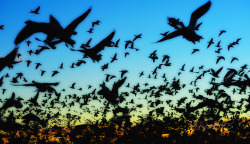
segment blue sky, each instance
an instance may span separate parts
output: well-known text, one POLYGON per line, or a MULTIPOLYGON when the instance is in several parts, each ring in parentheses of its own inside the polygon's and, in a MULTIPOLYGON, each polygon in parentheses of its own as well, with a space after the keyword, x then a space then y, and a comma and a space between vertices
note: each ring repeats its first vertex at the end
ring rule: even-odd
MULTIPOLYGON (((88 83, 96 87, 104 80, 107 73, 119 76, 119 71, 126 68, 129 72, 128 75, 128 81, 132 84, 148 82, 152 85, 162 84, 162 80, 149 80, 145 78, 160 62, 153 63, 148 57, 150 53, 156 50, 159 57, 166 54, 170 56, 171 67, 162 69, 158 77, 165 73, 170 80, 174 77, 185 62, 187 71, 179 77, 182 81, 187 83, 194 79, 196 75, 186 72, 194 66, 197 70, 198 66, 203 65, 207 68, 212 68, 217 69, 225 65, 223 73, 225 73, 227 68, 234 68, 238 69, 243 65, 249 63, 250 24, 249 11, 250 0, 244 0, 239 1, 233 0, 226 0, 212 1, 212 5, 210 9, 198 22, 204 22, 197 33, 203 37, 200 43, 194 44, 180 37, 160 43, 154 43, 161 38, 160 33, 175 30, 167 24, 167 17, 173 17, 178 18, 187 26, 192 12, 200 6, 207 2, 207 0, 180 0, 176 1, 164 0, 149 1, 141 0, 134 1, 134 0, 119 1, 115 0, 73 0, 69 1, 59 0, 24 0, 26 1, 15 0, 10 1, 0 1, 0 25, 5 25, 3 31, 0 31, 0 37, 1 41, 0 46, 1 56, 4 56, 14 48, 14 39, 21 29, 25 26, 24 22, 30 20, 40 22, 49 22, 49 15, 52 15, 65 27, 73 20, 83 13, 92 6, 92 10, 88 17, 78 26, 76 30, 78 34, 72 38, 76 41, 75 49, 78 49, 81 44, 87 42, 88 38, 93 38, 91 42, 91 46, 96 44, 115 29, 116 32, 114 40, 121 39, 118 49, 108 48, 103 51, 103 60, 99 63, 94 63, 90 60, 86 58, 87 64, 75 69, 68 68, 71 64, 82 57, 82 54, 72 51, 63 44, 58 45, 56 50, 44 51, 38 56, 32 55, 30 57, 26 51, 31 49, 35 50, 40 43, 33 39, 37 37, 44 39, 46 35, 40 34, 36 34, 29 38, 32 42, 29 48, 24 41, 20 46, 19 50, 22 55, 22 60, 31 59, 33 62, 30 67, 26 69, 26 63, 17 64, 10 72, 6 67, 1 73, 1 75, 8 73, 14 76, 16 72, 23 72, 28 81, 36 80, 42 82, 46 81, 57 82, 61 82, 58 90, 69 87, 71 83, 76 82, 76 87, 82 87, 86 91, 88 83), (137 52, 124 49, 124 41, 133 39, 135 34, 142 34, 142 39, 138 39, 135 43, 135 47, 141 49, 137 52), (207 42, 213 37, 216 44, 221 39, 222 50, 221 54, 215 54, 216 47, 212 46, 207 50, 207 42), (110 62, 111 58, 117 52, 119 60, 109 65, 109 69, 102 72, 100 67, 104 64, 110 62), (227 52, 227 45, 238 38, 242 38, 239 45, 227 52), (65 68, 56 77, 51 78, 52 71, 57 69, 63 61, 65 68), (100 20, 101 24, 95 27, 93 35, 86 32, 91 26, 91 22, 100 20), (29 13, 32 10, 36 9, 39 5, 41 7, 39 16, 29 13), (216 65, 216 58, 221 55, 227 59, 216 65), (34 62, 40 62, 43 64, 39 70, 35 70, 34 62), (239 61, 232 64, 230 62, 232 57, 238 57, 239 61), (191 55, 192 49, 199 48, 200 52, 191 55), (47 71, 41 80, 40 70, 45 70, 47 71), (138 78, 139 74, 143 70, 145 74, 144 78, 138 78), (220 37, 218 37, 220 30, 228 31, 220 37), (124 55, 124 51, 129 51, 130 54, 125 60, 124 55)), ((19 92, 22 97, 29 97, 35 95, 34 88, 13 87, 6 82, 3 87, 10 89, 6 92, 5 96, 9 96, 12 91, 19 92)), ((198 84, 205 88, 209 87, 207 80, 198 84)), ((112 85, 112 81, 107 85, 112 85)), ((185 91, 181 94, 186 94, 185 91)))

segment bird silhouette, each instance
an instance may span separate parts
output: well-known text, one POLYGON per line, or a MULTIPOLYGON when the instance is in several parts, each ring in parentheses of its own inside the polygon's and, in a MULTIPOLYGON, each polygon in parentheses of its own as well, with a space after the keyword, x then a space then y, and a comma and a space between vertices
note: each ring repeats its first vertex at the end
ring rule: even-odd
POLYGON ((0 25, 0 30, 4 30, 4 25, 0 25))
POLYGON ((92 22, 92 29, 95 25, 99 25, 100 24, 100 20, 96 20, 98 21, 92 22))
POLYGON ((16 45, 20 43, 32 35, 40 32, 45 33, 47 36, 47 41, 51 41, 55 38, 56 38, 60 39, 57 41, 58 43, 64 41, 64 42, 70 44, 72 47, 75 43, 75 41, 71 39, 72 34, 73 35, 76 35, 75 28, 87 17, 91 10, 91 8, 87 10, 87 11, 72 22, 65 28, 63 29, 59 22, 51 15, 50 18, 50 22, 48 23, 41 23, 30 21, 30 20, 25 22, 26 24, 26 25, 19 33, 16 38, 14 42, 15 44, 16 45))
POLYGON ((0 58, 0 72, 7 66, 9 69, 14 67, 13 66, 13 65, 18 63, 22 61, 15 61, 15 59, 17 55, 18 48, 16 48, 9 53, 9 54, 2 58, 0 58))
POLYGON ((116 54, 112 57, 111 58, 111 62, 109 63, 112 63, 117 60, 117 53, 114 53, 116 54))
POLYGON ((220 30, 219 36, 220 36, 227 31, 223 30, 220 30))
POLYGON ((32 10, 31 9, 30 13, 39 14, 40 6, 38 6, 34 11, 32 10))
POLYGON ((120 71, 121 73, 121 78, 129 71, 125 70, 122 70, 120 71))
POLYGON ((224 60, 226 59, 222 56, 218 56, 216 63, 217 65, 220 60, 224 60))
POLYGON ((199 49, 193 49, 192 53, 190 54, 193 54, 199 51, 199 49))
POLYGON ((119 102, 118 98, 120 97, 119 94, 119 88, 123 85, 126 80, 126 76, 125 78, 121 79, 114 83, 112 88, 111 90, 106 87, 104 82, 101 86, 101 90, 99 91, 98 92, 99 95, 103 95, 105 99, 109 101, 111 104, 115 105, 119 104, 119 102))
POLYGON ((208 1, 208 2, 200 7, 192 13, 189 24, 186 28, 183 23, 178 20, 180 19, 176 20, 175 18, 169 18, 169 24, 175 28, 177 30, 167 35, 158 41, 157 42, 157 43, 160 42, 182 35, 183 37, 189 41, 190 41, 195 44, 195 42, 200 41, 201 38, 202 40, 202 36, 200 36, 195 32, 196 28, 196 24, 198 19, 206 13, 209 9, 211 5, 211 1, 208 1))
POLYGON ((91 49, 83 48, 83 50, 78 50, 70 49, 73 51, 78 51, 82 53, 84 53, 84 58, 87 58, 88 57, 92 59, 94 63, 95 61, 99 62, 101 59, 102 55, 98 53, 101 52, 106 46, 110 45, 112 39, 115 33, 115 31, 114 31, 109 35, 96 45, 92 48, 91 49))
POLYGON ((232 63, 237 60, 238 62, 238 58, 234 57, 232 57, 231 63, 232 63))
POLYGON ((135 36, 133 40, 134 41, 140 38, 141 38, 142 34, 138 34, 140 35, 133 35, 135 36))
POLYGON ((218 78, 220 76, 218 76, 222 70, 223 68, 222 66, 221 68, 216 71, 215 72, 212 68, 211 71, 211 75, 218 78))

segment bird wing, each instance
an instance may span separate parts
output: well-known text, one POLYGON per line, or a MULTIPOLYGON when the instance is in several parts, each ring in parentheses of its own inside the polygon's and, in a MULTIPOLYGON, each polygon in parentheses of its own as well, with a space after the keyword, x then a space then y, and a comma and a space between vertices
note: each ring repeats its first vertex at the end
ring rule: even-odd
POLYGON ((0 70, 1 72, 3 68, 4 69, 5 66, 10 65, 8 64, 14 61, 17 54, 17 52, 18 48, 15 48, 15 49, 11 51, 8 55, 3 58, 0 58, 0 70))
POLYGON ((64 30, 71 33, 72 34, 73 33, 75 29, 78 25, 79 24, 87 17, 91 10, 91 8, 88 9, 88 10, 76 19, 67 26, 64 30))
POLYGON ((48 34, 49 28, 49 23, 39 23, 31 21, 27 21, 26 23, 25 21, 26 25, 19 33, 16 38, 14 42, 15 44, 16 45, 20 43, 32 35, 39 32, 44 32, 42 33, 48 34))
POLYGON ((208 1, 208 2, 200 7, 192 13, 189 24, 189 27, 195 27, 198 19, 206 13, 209 9, 211 5, 211 1, 208 1))
POLYGON ((18 48, 16 48, 10 52, 6 57, 5 55, 5 58, 7 61, 14 60, 17 54, 18 48))
POLYGON ((105 46, 109 45, 109 44, 111 41, 115 33, 115 31, 112 32, 112 33, 105 38, 91 49, 87 49, 89 50, 93 51, 92 52, 97 54, 98 53, 102 50, 104 50, 105 46))
POLYGON ((181 35, 181 31, 177 30, 178 31, 175 31, 169 34, 158 41, 155 43, 158 43, 166 40, 171 39, 173 38, 181 35))
POLYGON ((36 8, 38 9, 34 10, 37 12, 40 10, 40 6, 36 8))
POLYGON ((223 68, 222 66, 220 69, 216 71, 217 76, 221 71, 223 68))
POLYGON ((119 80, 113 84, 112 92, 113 91, 114 92, 118 92, 118 90, 124 83, 127 78, 127 77, 124 78, 119 80))

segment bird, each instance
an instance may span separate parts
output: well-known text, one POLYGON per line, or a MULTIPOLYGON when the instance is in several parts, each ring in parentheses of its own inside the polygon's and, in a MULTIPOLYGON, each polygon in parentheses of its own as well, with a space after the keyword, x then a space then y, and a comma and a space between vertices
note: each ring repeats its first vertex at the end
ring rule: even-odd
POLYGON ((73 83, 70 87, 71 89, 75 89, 75 84, 77 83, 73 83))
POLYGON ((29 48, 29 46, 31 42, 32 41, 27 40, 29 41, 26 41, 26 42, 28 46, 29 48))
POLYGON ((108 69, 108 67, 109 63, 106 64, 102 65, 104 66, 101 66, 102 71, 105 71, 103 70, 108 69))
POLYGON ((238 62, 238 58, 234 57, 232 57, 231 63, 233 63, 236 59, 238 62))
POLYGON ((191 55, 194 54, 194 53, 199 51, 199 49, 193 49, 192 53, 191 54, 191 55))
POLYGON ((218 48, 218 50, 214 51, 219 54, 222 49, 223 48, 218 48))
POLYGON ((166 61, 165 60, 170 58, 170 56, 168 55, 163 55, 163 57, 162 62, 166 61))
POLYGON ((117 60, 117 53, 114 53, 116 54, 112 57, 111 58, 111 62, 109 63, 112 63, 117 60))
POLYGON ((128 54, 129 56, 129 52, 125 52, 125 58, 126 58, 128 54))
POLYGON ((17 55, 18 48, 13 49, 9 54, 8 54, 4 57, 0 58, 0 72, 7 66, 9 69, 14 67, 13 66, 13 65, 18 63, 22 61, 15 61, 15 59, 17 55))
POLYGON ((4 25, 0 25, 0 30, 4 30, 4 25))
POLYGON ((105 38, 92 48, 91 49, 83 48, 83 50, 78 50, 70 49, 73 51, 78 51, 84 54, 84 56, 82 57, 86 58, 88 57, 92 59, 93 62, 97 61, 98 62, 102 59, 102 55, 100 54, 99 54, 106 46, 110 45, 111 41, 115 34, 115 31, 114 31, 111 33, 105 38))
POLYGON ((82 60, 79 60, 74 64, 78 67, 83 64, 86 64, 86 61, 82 60))
POLYGON ((32 61, 28 60, 26 61, 27 63, 27 67, 29 67, 29 66, 32 61))
POLYGON ((59 72, 55 70, 56 71, 51 71, 53 72, 51 77, 54 77, 56 74, 60 73, 59 72))
POLYGON ((143 76, 144 75, 143 70, 139 75, 139 77, 143 76))
POLYGON ((36 95, 35 94, 34 98, 29 98, 31 99, 27 100, 35 106, 39 106, 38 102, 37 102, 39 95, 39 90, 36 95))
POLYGON ((184 24, 177 19, 173 18, 168 18, 169 24, 169 25, 174 27, 177 30, 165 36, 156 43, 158 43, 181 35, 186 39, 189 41, 190 41, 195 44, 195 42, 200 41, 201 38, 202 40, 202 36, 198 35, 195 31, 196 31, 196 24, 198 19, 202 16, 210 9, 211 5, 211 1, 209 1, 203 5, 193 12, 191 16, 190 21, 188 26, 184 26, 184 24))
POLYGON ((32 10, 31 9, 30 13, 39 14, 40 6, 38 6, 34 11, 32 10))
POLYGON ((218 76, 221 71, 222 71, 223 67, 222 67, 216 71, 213 69, 211 69, 211 73, 209 73, 213 76, 218 78, 220 76, 218 76))
POLYGON ((135 36, 133 40, 134 41, 140 38, 141 38, 142 34, 138 34, 140 35, 133 35, 135 36))
POLYGON ((119 38, 113 46, 115 47, 119 47, 118 46, 120 40, 119 38))
POLYGON ((26 51, 29 53, 30 56, 33 52, 33 50, 26 51))
POLYGON ((59 68, 59 69, 63 69, 63 64, 62 62, 59 68))
POLYGON ((182 71, 186 71, 183 69, 185 68, 185 64, 184 63, 180 70, 182 71))
POLYGON ((125 42, 125 49, 127 49, 130 43, 131 47, 133 47, 133 41, 129 40, 128 40, 126 41, 125 42))
POLYGON ((208 48, 213 44, 214 44, 213 39, 212 37, 208 43, 207 49, 208 48))
POLYGON ((43 64, 39 63, 35 63, 36 65, 35 69, 37 69, 43 64))
POLYGON ((100 20, 96 20, 98 21, 92 22, 92 29, 95 25, 99 25, 100 24, 100 20))
POLYGON ((219 61, 223 59, 224 60, 226 59, 222 56, 218 56, 216 63, 217 65, 219 61))
POLYGON ((43 76, 46 71, 42 70, 40 70, 41 72, 41 76, 43 76))
POLYGON ((48 23, 42 23, 31 21, 29 20, 25 22, 26 24, 26 26, 19 32, 14 41, 15 45, 17 45, 34 34, 37 33, 41 32, 46 34, 47 36, 47 40, 46 38, 45 42, 50 42, 54 39, 56 38, 60 39, 58 40, 53 43, 57 44, 63 41, 66 43, 70 44, 72 47, 75 43, 75 41, 71 39, 72 34, 73 35, 76 35, 75 28, 87 17, 91 10, 91 8, 90 7, 87 11, 70 23, 66 28, 62 28, 62 27, 58 21, 51 15, 50 16, 50 22, 48 23))
POLYGON ((87 31, 89 34, 93 33, 93 30, 95 29, 91 28, 87 31))
POLYGON ((104 98, 109 102, 114 105, 116 105, 120 103, 121 102, 117 99, 121 97, 119 94, 119 88, 123 85, 127 78, 126 76, 125 78, 121 79, 116 82, 115 81, 111 90, 110 89, 106 87, 104 81, 103 84, 101 86, 101 90, 99 91, 98 92, 99 95, 103 95, 104 98))
POLYGON ((120 71, 121 73, 121 78, 129 71, 125 70, 122 70, 120 71))
POLYGON ((220 45, 221 41, 219 41, 216 46, 216 47, 220 48, 221 46, 220 45))
POLYGON ((223 30, 220 30, 219 36, 220 36, 227 31, 223 30))

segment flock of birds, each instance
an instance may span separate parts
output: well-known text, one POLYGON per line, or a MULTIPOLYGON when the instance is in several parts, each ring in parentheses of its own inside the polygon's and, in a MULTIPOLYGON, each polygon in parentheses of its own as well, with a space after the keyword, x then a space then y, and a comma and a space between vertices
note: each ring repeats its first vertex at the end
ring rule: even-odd
MULTIPOLYGON (((128 70, 120 70, 121 75, 105 74, 105 81, 99 85, 100 87, 94 88, 88 84, 89 93, 80 95, 74 94, 70 94, 64 95, 68 88, 74 90, 83 91, 82 87, 76 87, 82 84, 73 83, 67 88, 60 90, 57 89, 59 82, 50 83, 33 81, 29 82, 21 71, 9 81, 13 86, 28 87, 34 87, 37 93, 27 101, 13 92, 11 97, 1 101, 0 114, 0 129, 7 130, 19 129, 24 126, 15 121, 20 118, 27 127, 31 121, 37 122, 43 126, 47 126, 49 122, 52 124, 65 119, 76 122, 81 120, 81 118, 86 112, 96 117, 101 116, 104 122, 109 112, 113 113, 114 117, 119 117, 126 121, 131 118, 131 112, 141 113, 143 107, 149 110, 148 116, 174 116, 179 115, 181 120, 185 120, 214 121, 223 118, 239 117, 240 113, 247 113, 250 109, 250 97, 242 98, 237 104, 231 97, 221 86, 233 88, 232 94, 243 94, 247 95, 247 89, 250 85, 250 79, 247 74, 249 70, 246 63, 239 70, 228 68, 226 73, 223 77, 220 72, 226 68, 222 67, 217 70, 210 68, 205 68, 204 64, 197 68, 193 67, 187 71, 186 64, 182 64, 176 77, 171 80, 168 79, 165 73, 159 78, 158 74, 162 67, 171 67, 171 57, 168 55, 158 56, 157 49, 148 55, 153 63, 160 60, 160 64, 155 67, 152 72, 142 71, 138 74, 138 79, 148 73, 147 78, 149 79, 163 79, 163 85, 155 86, 148 83, 132 85, 127 81, 127 76, 128 70), (192 97, 185 96, 177 100, 177 104, 172 100, 162 100, 163 97, 170 96, 174 96, 187 87, 192 87, 187 91, 192 97), (204 90, 204 94, 200 94, 200 87, 196 84, 207 75, 211 75, 210 88, 204 90), (196 78, 188 84, 184 84, 179 77, 183 72, 189 72, 195 74, 196 78), (89 107, 89 103, 94 101, 104 106, 100 108, 95 107, 96 104, 89 107), (65 107, 68 111, 68 115, 62 115, 61 109, 65 107), (111 88, 106 85, 112 80, 115 80, 111 88), (122 87, 126 87, 128 91, 120 92, 122 87), (222 78, 221 82, 216 81, 218 78, 222 78), (75 105, 79 109, 72 109, 75 105), (3 125, 8 123, 9 127, 3 125), (144 95, 140 98, 138 95, 144 95)), ((28 47, 33 42, 28 39, 34 34, 39 33, 43 33, 47 36, 45 40, 35 38, 36 41, 43 42, 36 51, 30 50, 26 52, 30 55, 39 55, 41 52, 57 48, 58 43, 65 43, 66 47, 70 47, 71 51, 82 53, 83 57, 69 67, 74 68, 86 63, 85 59, 91 59, 94 63, 102 61, 102 56, 101 52, 106 48, 115 49, 120 47, 120 39, 114 40, 115 30, 95 45, 91 46, 92 37, 78 49, 73 48, 76 42, 72 39, 73 34, 77 36, 76 27, 87 18, 92 9, 90 8, 64 28, 60 24, 52 14, 49 22, 35 22, 30 20, 26 21, 26 25, 17 35, 14 42, 16 46, 10 53, 0 59, 0 72, 7 67, 12 70, 15 65, 24 62, 16 59, 22 56, 18 50, 19 44, 26 42, 28 47)), ((204 38, 196 33, 199 29, 202 23, 197 24, 198 19, 204 15, 209 10, 212 2, 210 0, 192 13, 189 24, 187 27, 179 19, 173 18, 168 18, 168 24, 176 29, 173 33, 166 32, 160 34, 164 37, 156 43, 163 42, 176 37, 180 36, 193 43, 199 42, 204 38)), ((134 47, 136 41, 142 38, 142 34, 138 34, 131 40, 125 40, 125 49, 131 49, 138 51, 139 49, 134 47)), ((219 54, 222 49, 220 40, 216 45, 213 38, 208 43, 207 48, 214 46, 217 48, 214 52, 219 54)), ((117 60, 117 52, 111 59, 111 61, 101 66, 102 71, 108 70, 109 65, 117 60)), ((0 79, 0 88, 11 77, 7 72, 0 79)), ((52 71, 51 77, 57 76, 59 70, 64 70, 64 63, 60 63, 57 70, 52 71)), ((95 26, 102 24, 100 20, 92 22, 92 26, 87 32, 92 34, 95 26)), ((238 45, 241 39, 241 37, 228 45, 228 51, 238 45)), ((217 56, 216 65, 226 58, 222 56, 217 56)), ((34 14, 39 15, 40 7, 29 12, 34 14)), ((35 63, 34 69, 40 69, 41 63, 35 63)), ((200 49, 193 49, 191 55, 198 53, 200 49)), ((238 58, 232 56, 231 63, 238 61, 238 58)), ((32 60, 25 61, 27 67, 30 67, 32 60)), ((227 31, 221 29, 219 37, 227 31)), ((40 70, 42 78, 46 71, 40 70)), ((125 59, 129 54, 127 50, 124 54, 125 59)), ((3 96, 8 89, 2 89, 3 96)), ((4 25, 0 25, 0 29, 4 30, 4 25)))

